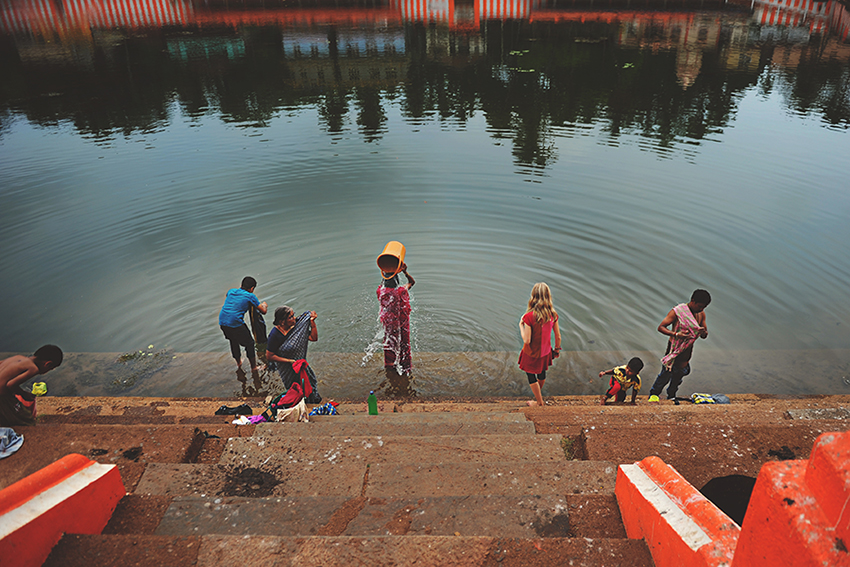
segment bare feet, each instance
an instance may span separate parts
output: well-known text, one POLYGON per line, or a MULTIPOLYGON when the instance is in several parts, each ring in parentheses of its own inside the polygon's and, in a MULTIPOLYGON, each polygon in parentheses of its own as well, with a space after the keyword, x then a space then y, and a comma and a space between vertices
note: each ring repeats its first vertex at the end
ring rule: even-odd
POLYGON ((602 395, 600 398, 600 405, 606 405, 606 403, 607 399, 605 395, 602 395))
POLYGON ((530 400, 526 402, 526 403, 528 407, 538 407, 538 405, 536 401, 530 400))

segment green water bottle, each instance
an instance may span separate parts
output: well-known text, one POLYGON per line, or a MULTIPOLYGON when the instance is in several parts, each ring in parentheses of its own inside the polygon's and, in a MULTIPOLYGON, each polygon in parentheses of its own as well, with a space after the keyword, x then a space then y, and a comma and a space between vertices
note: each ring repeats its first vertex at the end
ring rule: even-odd
POLYGON ((377 415, 378 413, 377 403, 377 399, 374 393, 374 391, 370 391, 370 394, 367 400, 368 407, 368 411, 369 415, 377 415))

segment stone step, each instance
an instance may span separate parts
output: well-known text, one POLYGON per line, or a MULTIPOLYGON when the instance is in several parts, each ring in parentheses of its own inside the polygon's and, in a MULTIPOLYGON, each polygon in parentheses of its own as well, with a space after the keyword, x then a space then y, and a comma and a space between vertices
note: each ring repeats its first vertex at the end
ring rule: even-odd
POLYGON ((76 535, 66 534, 53 549, 44 567, 90 567, 94 565, 132 565, 136 567, 186 566, 215 567, 226 565, 251 565, 298 566, 306 565, 343 566, 435 565, 465 567, 497 564, 505 566, 550 565, 580 565, 584 567, 653 567, 652 559, 643 540, 596 538, 510 538, 450 536, 315 536, 311 537, 241 536, 213 536, 191 537, 140 535, 76 535))
MULTIPOLYGON (((78 425, 209 425, 221 425, 231 423, 235 416, 218 416, 211 414, 207 416, 144 415, 54 415, 39 416, 38 423, 45 426, 78 425)), ((265 408, 258 408, 254 413, 261 413, 265 408)))
POLYGON ((263 535, 286 536, 336 535, 355 536, 382 535, 454 535, 528 538, 543 537, 593 537, 626 538, 614 496, 536 495, 532 496, 467 496, 404 498, 287 497, 279 498, 231 498, 225 497, 175 498, 167 509, 154 533, 158 535, 181 536, 204 535, 263 535))
POLYGON ((287 436, 292 434, 314 436, 349 434, 364 435, 490 435, 506 435, 535 434, 535 425, 529 421, 486 421, 482 420, 462 421, 441 420, 416 422, 407 422, 361 418, 354 420, 336 420, 336 416, 312 416, 311 421, 316 417, 331 418, 315 422, 301 423, 263 423, 256 426, 255 432, 266 436, 275 434, 287 436))
POLYGON ((616 465, 606 462, 574 461, 564 461, 559 463, 520 462, 421 464, 374 464, 369 467, 367 480, 364 484, 364 497, 381 497, 490 495, 601 494, 613 494, 616 477, 616 465))
POLYGON ((293 464, 326 462, 335 464, 350 463, 442 463, 514 461, 561 462, 566 460, 562 445, 563 437, 559 435, 539 435, 517 436, 504 435, 454 436, 325 436, 321 437, 268 435, 255 432, 253 437, 229 439, 219 462, 228 465, 260 467, 267 466, 271 468, 293 464))
POLYGON ((520 423, 528 421, 522 412, 477 412, 465 411, 461 412, 439 411, 437 412, 398 412, 380 413, 376 415, 370 415, 364 412, 349 414, 309 416, 311 421, 322 422, 355 422, 359 423, 367 420, 371 422, 382 423, 415 423, 456 422, 465 423, 481 421, 488 422, 495 422, 520 423))
POLYGON ((587 461, 410 464, 348 462, 336 464, 323 461, 315 462, 282 463, 272 468, 198 464, 175 464, 149 463, 134 493, 167 496, 230 496, 253 497, 341 496, 349 498, 360 496, 381 498, 443 496, 605 494, 613 494, 617 468, 612 463, 587 461))

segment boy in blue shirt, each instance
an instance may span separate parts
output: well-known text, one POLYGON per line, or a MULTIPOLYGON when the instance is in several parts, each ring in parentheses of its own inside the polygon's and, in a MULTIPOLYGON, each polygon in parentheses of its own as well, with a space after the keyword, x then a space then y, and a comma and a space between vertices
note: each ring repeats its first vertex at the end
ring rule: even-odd
POLYGON ((242 279, 241 287, 231 289, 227 292, 225 301, 219 316, 219 324, 224 335, 230 343, 231 353, 240 369, 242 364, 240 346, 244 347, 251 366, 251 371, 257 371, 255 344, 252 335, 244 321, 244 316, 252 304, 263 314, 267 314, 267 302, 260 303, 254 292, 257 282, 253 277, 248 276, 242 279))

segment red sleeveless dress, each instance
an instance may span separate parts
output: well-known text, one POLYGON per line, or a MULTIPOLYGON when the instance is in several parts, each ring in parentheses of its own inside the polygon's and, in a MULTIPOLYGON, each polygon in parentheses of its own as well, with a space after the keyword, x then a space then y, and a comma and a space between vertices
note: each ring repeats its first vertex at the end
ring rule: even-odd
POLYGON ((554 357, 551 342, 552 331, 557 317, 541 324, 537 322, 535 314, 529 311, 522 317, 522 321, 532 329, 531 343, 521 350, 518 361, 520 369, 531 374, 540 374, 551 366, 554 357))

